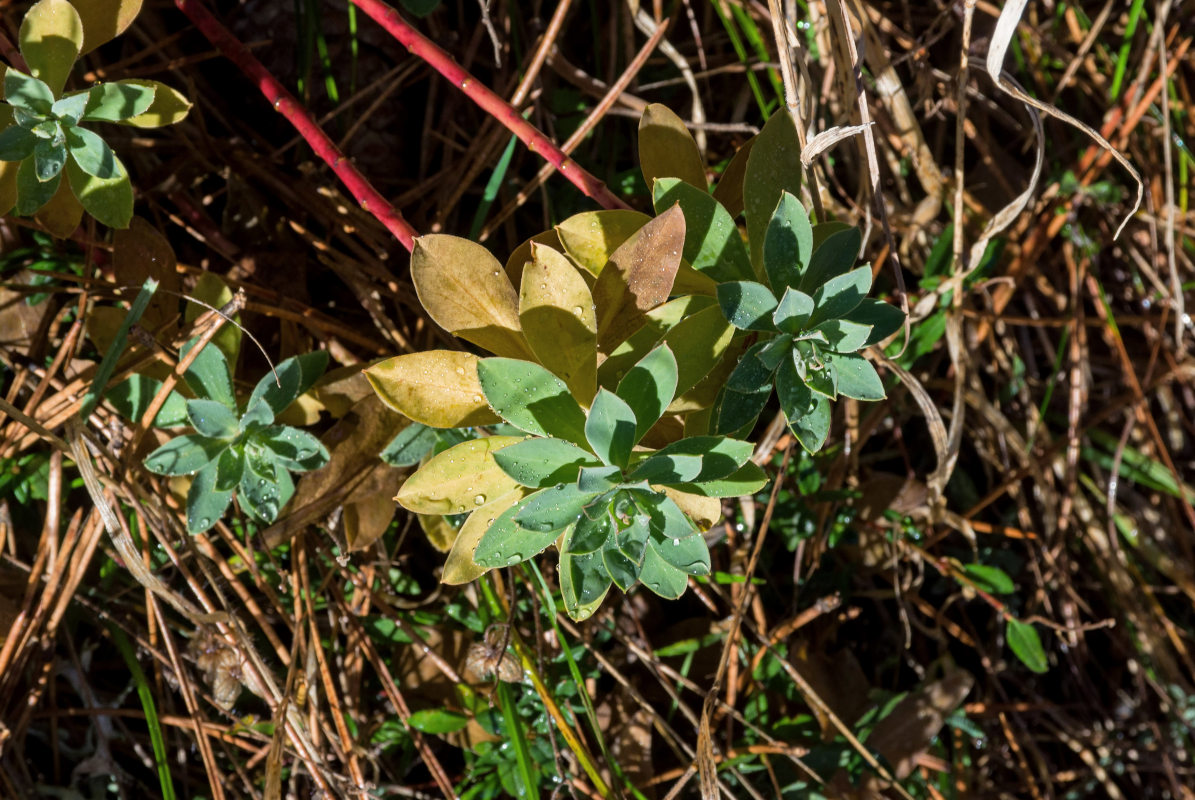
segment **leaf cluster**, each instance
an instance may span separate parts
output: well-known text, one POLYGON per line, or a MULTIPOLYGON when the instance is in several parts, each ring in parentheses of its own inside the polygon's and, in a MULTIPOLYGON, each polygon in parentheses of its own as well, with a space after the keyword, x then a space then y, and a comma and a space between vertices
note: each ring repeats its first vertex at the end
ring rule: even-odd
MULTIPOLYGON (((238 405, 227 359, 216 346, 204 346, 183 377, 195 397, 189 399, 172 390, 154 419, 154 426, 168 428, 189 425, 195 432, 173 438, 145 458, 143 466, 155 473, 167 476, 194 475, 187 497, 187 528, 192 534, 207 531, 223 516, 235 494, 242 509, 264 523, 272 523, 295 492, 291 473, 317 469, 328 461, 329 452, 315 436, 296 428, 276 423, 276 418, 323 374, 328 360, 327 352, 317 351, 285 360, 258 382, 245 404, 238 405)), ((137 374, 109 390, 106 398, 128 419, 139 420, 163 384, 152 378, 137 374)), ((182 347, 181 356, 186 357, 199 341, 194 339, 182 347)))

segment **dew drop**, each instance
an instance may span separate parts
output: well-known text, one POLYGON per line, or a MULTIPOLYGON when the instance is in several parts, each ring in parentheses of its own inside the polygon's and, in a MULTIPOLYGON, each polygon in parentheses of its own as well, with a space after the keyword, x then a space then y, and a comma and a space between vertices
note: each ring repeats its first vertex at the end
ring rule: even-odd
POLYGON ((211 525, 211 521, 209 517, 204 517, 199 520, 200 526, 205 528, 211 525))
POLYGON ((583 310, 581 306, 574 306, 573 311, 574 315, 579 316, 583 315, 583 310))
POLYGON ((463 367, 457 367, 455 370, 456 374, 460 375, 464 375, 465 373, 463 367))
POLYGON ((473 397, 473 401, 476 403, 480 403, 482 401, 482 397, 479 395, 475 394, 473 397))
POLYGON ((475 506, 479 506, 484 504, 486 499, 484 494, 479 494, 473 497, 473 501, 475 506))
POLYGON ((512 566, 516 564, 521 560, 519 555, 515 554, 510 556, 506 559, 506 563, 508 566, 512 566))

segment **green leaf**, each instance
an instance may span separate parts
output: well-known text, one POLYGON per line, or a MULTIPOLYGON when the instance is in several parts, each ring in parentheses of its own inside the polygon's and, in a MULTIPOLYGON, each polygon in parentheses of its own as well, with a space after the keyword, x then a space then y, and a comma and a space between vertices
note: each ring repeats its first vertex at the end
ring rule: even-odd
POLYGON ((715 304, 696 312, 681 321, 666 333, 663 340, 673 352, 677 362, 677 381, 676 394, 679 398, 707 377, 729 347, 735 334, 735 329, 724 319, 721 309, 715 304))
MULTIPOLYGON (((236 401, 227 361, 219 349, 209 344, 197 356, 184 375, 184 380, 195 394, 202 398, 215 400, 235 411, 236 401)), ((185 359, 200 340, 191 338, 180 350, 180 360, 185 359)))
POLYGON ((773 314, 773 322, 776 328, 787 333, 796 334, 802 331, 807 324, 815 308, 814 300, 808 295, 796 289, 789 287, 784 293, 773 314))
MULTIPOLYGON (((810 389, 831 399, 836 399, 839 391, 837 363, 828 355, 823 357, 818 351, 814 351, 810 357, 795 357, 797 371, 803 381, 810 389)), ((798 350, 809 348, 810 343, 806 341, 799 341, 797 345, 798 350)))
POLYGON ((744 210, 743 187, 748 159, 757 138, 753 137, 742 144, 736 151, 723 170, 712 193, 713 197, 728 211, 732 218, 737 218, 744 210))
POLYGON ((317 469, 327 463, 329 456, 328 450, 318 439, 311 434, 289 426, 273 426, 259 431, 253 438, 272 453, 278 464, 291 471, 302 472, 317 469))
POLYGON ((184 119, 188 114, 192 104, 183 94, 169 86, 157 81, 137 79, 122 80, 122 84, 140 86, 152 89, 154 94, 152 103, 143 113, 121 120, 120 124, 141 128, 155 128, 177 123, 184 119))
POLYGON ((72 126, 78 123, 84 113, 90 94, 85 91, 67 95, 55 101, 51 108, 51 114, 66 126, 72 126))
POLYGON ((665 105, 655 103, 647 105, 638 125, 638 141, 640 162, 644 180, 649 188, 655 179, 657 187, 661 179, 679 179, 704 194, 708 185, 705 174, 704 163, 696 143, 681 119, 665 105))
POLYGON ((251 407, 258 398, 263 399, 275 415, 281 414, 297 397, 309 388, 323 373, 328 361, 327 351, 315 351, 306 354, 289 358, 283 361, 271 372, 266 374, 255 387, 246 407, 251 407))
POLYGON ((520 502, 514 520, 517 525, 526 529, 544 533, 561 530, 576 522, 582 515, 582 509, 596 497, 598 493, 582 491, 576 484, 565 484, 538 491, 520 502))
POLYGON ((616 395, 627 403, 632 411, 636 422, 635 426, 634 441, 638 442, 659 419, 672 401, 676 390, 678 375, 677 361, 670 348, 664 343, 652 350, 627 372, 618 385, 616 395))
POLYGON ((649 458, 664 456, 686 456, 698 458, 701 462, 701 470, 691 480, 703 481, 725 477, 733 473, 749 459, 755 449, 752 443, 720 436, 703 435, 687 437, 672 443, 653 453, 649 454, 649 458))
POLYGON ((593 466, 581 468, 577 480, 577 485, 583 492, 594 493, 606 492, 618 486, 622 481, 622 469, 616 466, 593 466))
POLYGON ((865 346, 871 334, 872 329, 870 325, 865 325, 842 319, 830 319, 817 326, 812 332, 820 336, 830 350, 840 353, 853 353, 865 346))
POLYGON ((763 263, 771 288, 779 296, 785 289, 799 286, 803 275, 808 267, 812 253, 813 235, 807 212, 793 194, 784 191, 767 227, 762 252, 763 263))
MULTIPOLYGON (((850 271, 856 262, 862 243, 862 234, 857 227, 829 228, 827 237, 820 244, 816 244, 809 265, 800 282, 800 288, 807 293, 812 294, 827 281, 850 271)), ((818 234, 824 225, 814 231, 815 243, 818 234)))
POLYGON ((513 519, 521 510, 525 500, 512 506, 498 516, 482 537, 473 555, 473 561, 479 566, 487 568, 498 568, 511 566, 531 558, 540 553, 555 541, 559 534, 559 530, 543 531, 532 531, 519 526, 513 519))
POLYGON ((702 459, 696 455, 687 455, 653 454, 638 465, 628 477, 629 481, 645 481, 653 485, 671 485, 696 480, 702 471, 702 459))
POLYGON ((625 592, 629 591, 638 579, 641 568, 641 563, 634 561, 618 548, 616 540, 612 538, 607 540, 600 552, 607 571, 615 585, 625 592))
POLYGON ((884 399, 886 395, 883 384, 873 365, 862 355, 852 353, 835 356, 832 363, 837 372, 837 389, 840 394, 860 400, 874 401, 884 399))
POLYGON ((754 494, 767 484, 768 480, 766 473, 754 463, 748 462, 731 475, 722 479, 692 483, 680 484, 674 487, 681 491, 706 497, 736 497, 754 494))
POLYGON ((411 713, 408 719, 408 723, 411 727, 424 733, 440 735, 453 733, 462 729, 467 726, 469 719, 466 715, 456 712, 442 709, 426 709, 411 713))
POLYGON ((197 434, 176 437, 160 447, 144 459, 145 468, 157 474, 170 476, 192 474, 214 461, 227 446, 227 442, 213 439, 197 434))
POLYGON ((220 439, 231 440, 238 432, 238 419, 234 411, 223 404, 213 400, 199 398, 185 401, 189 421, 199 434, 214 439, 220 439))
POLYGON ((672 547, 671 540, 685 539, 693 535, 696 531, 694 524, 679 506, 670 498, 660 494, 657 499, 645 501, 644 506, 651 519, 652 536, 667 542, 667 546, 672 547))
POLYGON ((1009 646, 1017 657, 1032 671, 1039 674, 1047 672, 1049 668, 1049 664, 1036 629, 1030 624, 1014 619, 1007 619, 1006 636, 1009 646))
POLYGON ((488 358, 477 361, 477 373, 485 398, 496 413, 508 422, 521 430, 542 436, 560 438, 587 447, 585 434, 586 422, 584 412, 571 395, 565 384, 541 366, 525 361, 506 358, 488 358))
MULTIPOLYGON (((646 514, 640 513, 633 516, 630 523, 617 530, 613 538, 613 542, 620 552, 632 563, 636 565, 641 565, 651 530, 651 517, 646 514)), ((607 546, 611 540, 607 539, 607 546)))
POLYGON ((604 546, 607 540, 614 531, 613 521, 606 505, 599 499, 594 505, 600 505, 600 512, 595 519, 584 513, 566 539, 566 551, 574 555, 595 552, 604 546))
MULTIPOLYGON (((113 386, 106 394, 106 398, 123 417, 134 422, 139 421, 162 386, 162 382, 142 375, 134 374, 127 379, 113 386)), ((171 391, 152 423, 156 427, 174 427, 188 424, 186 401, 177 391, 171 391)))
POLYGON ((1016 591, 1016 586, 1010 577, 1002 570, 996 567, 977 563, 963 565, 963 572, 981 589, 992 594, 1010 594, 1016 591))
POLYGON ((21 162, 17 172, 17 193, 18 197, 16 209, 18 214, 22 216, 30 216, 36 213, 52 199, 57 191, 61 181, 61 172, 45 181, 40 180, 37 172, 36 155, 21 162))
POLYGON ((715 408, 716 432, 721 433, 732 433, 737 432, 754 423, 764 408, 773 391, 769 383, 751 391, 740 391, 726 387, 720 395, 715 408))
POLYGON ((533 488, 543 488, 557 484, 575 482, 583 467, 598 465, 599 461, 589 452, 563 440, 552 438, 532 438, 508 446, 494 453, 494 459, 505 473, 521 485, 533 488))
POLYGON ((777 299, 768 288, 759 283, 748 281, 720 283, 717 289, 718 301, 725 318, 738 329, 744 330, 775 331, 772 315, 777 307, 777 299))
POLYGON ((279 513, 294 494, 294 484, 289 472, 280 465, 272 461, 272 455, 268 451, 246 448, 246 468, 243 473, 238 489, 238 500, 243 509, 265 523, 272 524, 278 517, 279 513))
POLYGON ((245 458, 243 448, 232 446, 223 451, 217 459, 217 470, 215 488, 217 492, 225 492, 232 491, 242 479, 245 467, 245 458))
POLYGON ((188 492, 187 503, 187 531, 192 534, 203 533, 215 525, 223 516, 232 498, 232 491, 221 491, 216 488, 219 475, 219 461, 212 461, 196 474, 188 492))
POLYGON ((87 121, 100 121, 117 122, 129 119, 145 112, 153 102, 155 91, 154 87, 128 82, 119 81, 99 84, 91 88, 83 119, 87 121))
POLYGON ((643 584, 651 591, 661 597, 672 600, 677 599, 683 595, 687 587, 688 577, 685 573, 668 563, 662 558, 659 547, 653 542, 648 546, 640 572, 639 577, 643 584))
POLYGON ((807 451, 814 453, 821 449, 828 435, 831 419, 830 403, 823 395, 812 393, 799 376, 791 359, 786 359, 778 368, 776 387, 782 410, 793 434, 807 451))
POLYGON ((66 132, 66 138, 71 156, 82 171, 91 176, 105 180, 120 178, 122 168, 117 168, 118 160, 114 153, 104 140, 92 131, 79 127, 71 127, 66 132))
POLYGON ((669 565, 688 575, 709 575, 711 568, 709 549, 703 537, 690 529, 690 534, 679 537, 670 537, 661 532, 653 531, 649 547, 669 565))
POLYGON ((413 466, 431 451, 437 440, 437 435, 434 429, 416 422, 412 422, 390 441, 380 453, 380 458, 389 465, 398 468, 413 466))
POLYGON ((559 568, 561 591, 566 611, 573 620, 580 621, 586 619, 600 606, 611 586, 611 579, 605 567, 601 550, 574 555, 567 553, 562 554, 559 568))
POLYGON ((767 345, 767 341, 761 341, 751 346, 740 359, 735 369, 727 381, 727 388, 739 392, 753 392, 766 388, 770 389, 773 371, 767 368, 759 359, 759 354, 767 345))
POLYGON ((35 146, 34 151, 36 174, 39 181, 44 182, 54 180, 56 188, 60 174, 67 157, 67 149, 62 143, 51 140, 41 140, 35 146))
POLYGON ((832 278, 816 290, 813 295, 815 310, 808 324, 816 325, 825 320, 840 318, 856 308, 866 296, 872 286, 872 274, 870 265, 865 265, 841 275, 832 278))
POLYGON ((804 168, 800 160, 800 143, 793 117, 786 107, 782 106, 769 119, 755 139, 748 158, 743 188, 744 203, 751 258, 757 276, 764 275, 763 250, 767 229, 784 193, 799 197, 804 168))
POLYGON ((628 463, 631 451, 637 440, 636 431, 636 417, 630 406, 618 396, 605 389, 600 389, 595 397, 585 424, 585 434, 592 449, 605 464, 625 467, 628 463))
POLYGON ((40 139, 28 129, 14 123, 0 133, 0 161, 11 162, 22 161, 33 154, 34 150, 40 139))
POLYGON ((85 210, 98 221, 113 228, 124 228, 128 226, 133 214, 133 191, 127 172, 119 158, 113 157, 117 176, 109 179, 97 178, 86 173, 73 159, 68 162, 66 168, 72 190, 85 210))
POLYGON ((763 348, 759 350, 756 357, 761 365, 770 371, 774 371, 784 359, 791 358, 792 350, 794 346, 794 338, 788 334, 781 334, 765 343, 763 348))
POLYGON ((748 254, 735 221, 723 206, 705 191, 673 177, 656 179, 653 191, 655 209, 659 214, 678 203, 686 219, 686 236, 682 256, 692 267, 719 282, 752 279, 754 275, 748 254))
POLYGON ((76 10, 67 0, 41 0, 26 12, 19 31, 20 50, 35 77, 45 82, 52 93, 57 94, 61 91, 79 54, 83 40, 82 22, 76 10))
POLYGON ((876 345, 900 329, 904 323, 905 316, 903 311, 898 307, 876 299, 864 298, 856 308, 847 314, 843 318, 854 323, 864 325, 871 325, 871 330, 863 346, 876 345))
POLYGON ((263 399, 256 399, 249 402, 245 411, 242 415, 238 425, 238 432, 243 433, 260 429, 273 424, 274 420, 274 415, 268 404, 263 399))
POLYGON ((47 116, 51 114, 54 101, 52 90, 42 81, 9 66, 4 77, 5 101, 15 108, 40 116, 47 116))

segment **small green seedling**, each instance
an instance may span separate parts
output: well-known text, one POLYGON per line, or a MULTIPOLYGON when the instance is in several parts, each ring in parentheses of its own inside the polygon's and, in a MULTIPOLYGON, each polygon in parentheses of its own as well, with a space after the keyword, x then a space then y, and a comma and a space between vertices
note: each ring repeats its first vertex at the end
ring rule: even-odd
MULTIPOLYGON (((176 437, 147 456, 143 465, 152 472, 166 476, 195 475, 187 496, 187 527, 192 534, 207 531, 223 516, 235 493, 242 510, 265 523, 272 523, 295 492, 291 472, 304 472, 321 467, 330 458, 326 447, 311 434, 286 425, 275 424, 275 419, 323 374, 329 357, 322 350, 286 359, 260 381, 239 411, 227 359, 216 346, 205 346, 183 377, 197 397, 188 399, 172 391, 153 422, 156 427, 191 426, 196 432, 176 437)), ((110 389, 106 398, 125 416, 137 420, 161 385, 157 380, 137 375, 110 389)), ((184 358, 198 343, 193 339, 181 349, 184 358)))
POLYGON ((3 76, 4 104, 0 104, 0 161, 18 164, 14 172, 7 166, 0 175, 0 193, 6 213, 15 202, 15 212, 26 217, 39 213, 58 196, 57 225, 48 224, 56 234, 69 233, 78 224, 82 209, 109 227, 127 228, 133 212, 133 192, 126 168, 107 143, 83 123, 108 122, 140 127, 155 127, 183 119, 191 105, 179 93, 156 81, 127 80, 96 84, 87 90, 63 94, 64 85, 83 46, 86 25, 68 0, 42 0, 29 10, 20 29, 21 52, 32 74, 9 67, 3 76), (69 191, 62 193, 64 173, 69 191))
POLYGON ((855 266, 862 238, 857 228, 834 222, 811 227, 807 212, 792 194, 784 192, 767 226, 762 247, 762 259, 768 285, 752 281, 732 281, 718 285, 718 301, 727 319, 738 329, 757 333, 761 338, 748 348, 729 378, 715 410, 715 431, 730 433, 752 426, 775 388, 790 429, 803 446, 813 453, 823 446, 830 428, 830 401, 841 395, 861 400, 879 400, 885 397, 884 387, 873 365, 858 351, 883 340, 899 329, 905 317, 900 309, 867 296, 872 286, 871 265, 855 266))
POLYGON ((767 481, 764 471, 748 461, 753 449, 751 443, 718 436, 687 437, 655 451, 636 449, 639 440, 656 424, 675 397, 678 363, 666 344, 649 351, 620 381, 615 391, 599 388, 588 413, 575 401, 565 383, 543 367, 524 360, 490 357, 477 361, 477 377, 488 405, 507 423, 531 436, 497 436, 466 442, 436 456, 405 483, 396 499, 406 508, 421 513, 460 513, 478 510, 459 534, 456 547, 473 548, 471 561, 483 570, 514 565, 535 556, 555 542, 560 550, 560 582, 566 610, 575 619, 587 618, 601 603, 612 584, 626 592, 639 582, 660 596, 675 599, 685 591, 688 576, 709 574, 709 553, 698 524, 684 507, 692 499, 738 496, 758 491, 767 481))

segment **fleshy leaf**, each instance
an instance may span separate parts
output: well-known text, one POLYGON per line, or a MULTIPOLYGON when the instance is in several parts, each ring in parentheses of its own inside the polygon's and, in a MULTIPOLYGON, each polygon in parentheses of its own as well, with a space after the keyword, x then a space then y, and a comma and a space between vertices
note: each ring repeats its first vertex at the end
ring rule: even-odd
POLYGON ((500 356, 531 358, 533 354, 522 334, 518 313, 518 297, 500 263, 482 245, 451 235, 431 234, 417 238, 411 260, 411 276, 421 303, 435 322, 447 331, 500 356))
POLYGON ((437 435, 434 429, 420 423, 412 422, 396 435, 378 455, 383 461, 393 467, 401 468, 412 466, 420 462, 436 445, 437 435))
POLYGON ((653 454, 638 465, 628 476, 629 481, 646 481, 653 485, 672 485, 696 480, 702 471, 702 460, 700 456, 690 455, 653 454))
POLYGON ((596 336, 597 328, 593 298, 588 286, 575 267, 561 253, 541 245, 532 245, 533 260, 524 267, 520 295, 519 316, 525 337, 540 363, 563 380, 580 402, 589 402, 596 390, 596 336))
POLYGON ((611 585, 611 579, 605 567, 600 550, 594 552, 578 555, 562 554, 560 565, 560 581, 562 597, 567 614, 575 621, 583 621, 593 614, 605 598, 611 585))
POLYGON ((421 514, 457 514, 478 508, 491 500, 515 491, 520 485, 500 468, 493 457, 493 452, 523 440, 516 436, 495 436, 463 442, 435 456, 408 479, 399 490, 395 500, 406 509, 421 514))
POLYGON ((266 373, 255 387, 246 406, 251 407, 257 399, 263 399, 275 415, 280 414, 301 394, 309 388, 325 370, 328 360, 327 351, 317 351, 289 358, 278 364, 273 371, 266 373))
POLYGON ((209 438, 230 440, 238 433, 238 419, 235 413, 225 405, 214 400, 196 398, 186 401, 188 420, 198 433, 209 438))
POLYGON ((815 309, 808 323, 815 326, 824 320, 840 318, 856 308, 869 292, 872 284, 872 272, 870 265, 865 265, 830 279, 813 294, 815 309))
POLYGON ((612 254, 609 262, 599 275, 593 291, 597 312, 598 347, 602 352, 608 353, 645 323, 645 313, 666 302, 671 292, 680 261, 685 237, 685 219, 679 207, 674 207, 647 223, 612 254))
POLYGON ((588 443, 605 464, 625 467, 628 462, 632 448, 636 442, 636 420, 634 412, 628 404, 615 394, 601 388, 595 398, 584 427, 588 443))
POLYGON ((280 425, 263 429, 255 435, 255 440, 270 451, 276 462, 286 469, 297 472, 309 471, 320 467, 329 460, 329 453, 326 447, 315 437, 311 434, 293 427, 280 425))
POLYGON ((815 308, 813 298, 799 290, 789 287, 784 293, 773 314, 773 322, 779 330, 792 334, 797 334, 806 326, 815 308))
POLYGON ((816 327, 812 332, 821 336, 830 350, 841 353, 852 353, 865 346, 870 336, 872 329, 870 325, 864 325, 842 319, 827 320, 816 327))
POLYGON ((84 91, 66 95, 54 102, 51 108, 52 115, 65 125, 75 125, 80 120, 84 113, 90 96, 89 92, 84 91))
POLYGON ((194 473, 213 461, 227 446, 227 442, 216 440, 200 435, 184 435, 172 439, 145 458, 144 465, 149 471, 162 475, 186 475, 194 473))
POLYGON ((485 534, 499 517, 522 499, 522 492, 517 490, 490 501, 473 512, 461 527, 446 559, 441 578, 442 582, 449 585, 458 585, 470 582, 488 571, 487 567, 480 566, 473 561, 474 552, 485 534))
POLYGON ((103 139, 93 132, 81 127, 71 127, 66 132, 66 138, 71 157, 81 170, 89 175, 106 180, 118 177, 119 173, 115 154, 103 139))
POLYGON ((587 446, 585 435, 585 415, 563 382, 538 364, 514 359, 500 358, 488 358, 477 361, 477 373, 485 398, 496 413, 512 425, 529 433, 565 439, 583 447, 587 446))
POLYGON ((530 497, 525 499, 507 509, 496 518, 481 538, 473 554, 473 562, 481 567, 489 569, 512 566, 535 556, 552 544, 560 535, 558 530, 536 531, 520 527, 513 519, 530 497))
POLYGON ((655 208, 660 213, 678 203, 684 214, 686 222, 686 234, 683 257, 693 268, 719 282, 750 279, 754 276, 749 257, 738 228, 730 214, 714 198, 704 191, 676 178, 660 178, 654 185, 653 195, 655 208))
POLYGON ((17 175, 18 201, 16 210, 18 214, 24 216, 30 216, 36 213, 51 200, 58 190, 61 183, 61 171, 46 181, 41 181, 38 176, 34 156, 21 162, 17 175))
POLYGON ((477 374, 478 356, 460 351, 432 350, 399 356, 382 361, 366 369, 365 374, 374 390, 386 405, 414 421, 435 428, 467 427, 492 424, 500 420, 486 402, 477 374))
POLYGON ((139 114, 120 120, 121 124, 142 128, 155 128, 178 123, 187 117, 192 104, 180 91, 158 81, 129 79, 121 82, 127 85, 140 86, 154 90, 153 99, 149 107, 139 114))
POLYGON ((772 316, 777 307, 777 299, 767 287, 762 284, 750 281, 737 281, 719 284, 718 289, 718 300, 723 313, 728 321, 740 330, 772 331, 776 328, 772 316))
POLYGON ((41 140, 27 129, 18 125, 12 124, 0 133, 0 161, 11 162, 19 162, 32 155, 35 147, 41 140))
POLYGON ((665 561, 660 554, 661 547, 666 548, 670 545, 657 546, 653 541, 648 546, 640 572, 639 577, 642 583, 655 594, 666 599, 675 600, 682 596, 687 588, 688 576, 684 573, 665 561))
MULTIPOLYGON (((808 267, 800 281, 800 288, 808 294, 812 294, 830 279, 848 273, 856 263, 862 243, 862 235, 858 228, 852 226, 840 229, 832 228, 824 240, 816 245, 808 267)), ((830 223, 817 226, 814 232, 815 236, 825 230, 830 223)))
POLYGON ((743 186, 744 208, 752 263, 755 267, 757 276, 763 276, 763 248, 768 226, 784 192, 799 197, 804 168, 800 160, 800 143, 793 117, 786 107, 781 106, 769 119, 755 139, 748 159, 743 186))
POLYGON ((791 360, 785 360, 777 371, 777 393, 786 419, 793 434, 807 451, 814 453, 821 449, 828 435, 831 419, 830 401, 823 395, 811 392, 797 373, 791 360))
POLYGON ((811 259, 813 235, 807 212, 793 194, 784 192, 767 227, 762 254, 765 269, 770 285, 777 296, 782 295, 787 287, 798 287, 811 259))
POLYGON ((676 396, 681 397, 705 378, 718 363, 730 346, 736 331, 725 319, 720 308, 714 304, 687 317, 665 334, 663 341, 673 353, 677 363, 677 379, 676 396))
MULTIPOLYGON (((78 227, 83 215, 84 209, 73 193, 69 180, 59 180, 57 190, 47 203, 35 214, 35 219, 43 225, 51 235, 60 238, 66 238, 72 235, 78 227)), ((72 168, 68 160, 67 167, 68 172, 72 168)))
MULTIPOLYGON (((215 400, 234 410, 237 407, 228 364, 222 352, 209 343, 202 350, 191 364, 184 376, 184 380, 195 394, 200 397, 215 400)), ((180 360, 186 357, 198 343, 198 339, 191 339, 180 350, 180 360)))
POLYGON ((192 534, 203 533, 216 524, 224 514, 232 498, 232 491, 220 491, 216 489, 219 466, 217 461, 213 461, 197 473, 188 492, 187 507, 187 531, 192 534))
POLYGON ((659 419, 672 401, 676 390, 678 374, 677 361, 671 350, 665 345, 660 345, 652 350, 627 372, 620 382, 616 391, 617 396, 626 402, 634 414, 636 422, 634 439, 637 443, 659 419))
POLYGON ((127 173, 119 158, 114 157, 113 162, 118 176, 110 179, 102 179, 87 174, 72 160, 67 163, 66 170, 72 190, 85 210, 98 221, 112 228, 124 228, 128 226, 133 214, 133 190, 127 173))
POLYGON ((235 447, 229 447, 222 452, 217 460, 215 488, 216 492, 226 492, 234 490, 243 477, 245 466, 245 457, 242 449, 235 447))
POLYGON ((594 493, 602 493, 616 488, 622 482, 622 468, 615 466, 595 466, 582 467, 577 478, 577 485, 582 491, 594 493))
POLYGON ((273 523, 282 509, 294 494, 294 485, 290 473, 284 468, 270 461, 268 454, 256 460, 250 456, 247 449, 245 467, 238 490, 238 502, 244 510, 266 523, 273 523))
MULTIPOLYGON (((133 422, 139 421, 162 386, 160 381, 138 374, 134 374, 124 381, 113 386, 106 392, 106 398, 121 415, 133 422)), ((171 391, 152 422, 154 427, 173 427, 188 424, 185 399, 176 391, 171 391)))
POLYGON ((618 548, 614 541, 609 540, 600 552, 604 565, 614 584, 620 588, 623 592, 627 592, 637 581, 642 565, 633 561, 618 548))
POLYGON ((56 179, 59 177, 67 157, 67 148, 60 142, 43 140, 38 142, 34 149, 36 174, 39 181, 44 182, 56 179))
MULTIPOLYGON (((51 113, 54 101, 54 93, 46 83, 37 78, 10 67, 4 74, 5 101, 14 108, 35 116, 31 119, 26 118, 26 124, 32 123, 39 116, 46 116, 51 113)), ((18 115, 17 120, 21 121, 22 117, 18 115)))
POLYGON ((594 552, 602 548, 613 531, 613 522, 611 516, 603 512, 592 518, 586 514, 582 514, 575 527, 567 538, 565 549, 569 554, 581 554, 594 552))
POLYGON ((866 298, 853 310, 846 315, 844 319, 860 324, 870 325, 872 328, 864 346, 876 345, 900 329, 904 322, 905 316, 903 311, 898 307, 876 299, 866 298))
POLYGON ((666 563, 688 575, 708 575, 711 567, 709 551, 703 537, 699 534, 694 533, 678 538, 667 537, 653 531, 653 535, 649 545, 666 563))
POLYGON ((832 359, 838 375, 838 393, 860 400, 874 401, 884 399, 886 395, 883 384, 874 367, 864 356, 854 353, 837 355, 832 359))
POLYGON ((505 473, 522 485, 533 488, 542 488, 566 482, 575 482, 583 467, 599 465, 599 461, 593 454, 561 439, 547 438, 533 438, 513 444, 494 453, 494 458, 505 473))
POLYGON ((698 458, 702 464, 700 470, 694 477, 685 480, 703 481, 725 477, 731 474, 747 462, 754 450, 753 443, 720 436, 689 436, 672 443, 649 455, 649 457, 668 456, 685 456, 698 458))
POLYGON ((555 229, 565 253, 594 276, 598 276, 610 259, 611 255, 625 242, 651 220, 649 216, 640 212, 622 209, 585 212, 573 216, 558 224, 555 229))
POLYGON ((756 142, 756 137, 752 137, 739 147, 726 166, 718 180, 712 195, 727 211, 736 220, 744 210, 743 187, 747 164, 751 150, 756 142))
POLYGON ((45 82, 55 96, 60 94, 79 54, 83 39, 83 28, 81 19, 73 6, 66 0, 40 0, 25 15, 19 31, 20 50, 29 66, 33 76, 45 82))
POLYGON ((735 497, 753 494, 761 489, 767 484, 768 480, 766 473, 753 463, 748 462, 733 474, 722 479, 677 485, 679 490, 709 497, 735 497))
POLYGON ((71 0, 81 20, 83 35, 81 54, 86 54, 125 31, 133 21, 141 9, 142 0, 71 0))
POLYGON ((521 502, 514 518, 515 523, 526 529, 541 532, 560 531, 578 521, 582 516, 582 509, 596 497, 598 493, 584 492, 575 484, 561 484, 534 493, 521 502))
POLYGON ((649 188, 656 179, 673 178, 680 179, 705 194, 708 186, 701 154, 692 136, 680 118, 666 106, 659 104, 648 104, 639 122, 638 137, 640 164, 645 182, 649 188))
POLYGON ((83 119, 87 121, 97 121, 118 122, 134 117, 145 112, 153 103, 156 87, 128 81, 117 81, 98 84, 91 89, 83 119))

